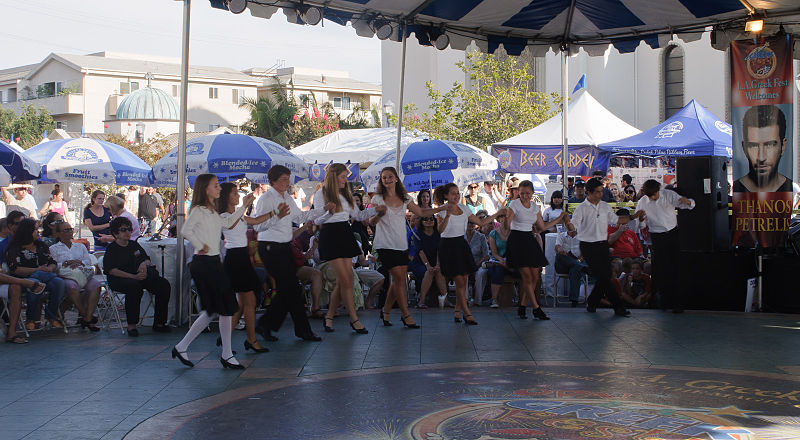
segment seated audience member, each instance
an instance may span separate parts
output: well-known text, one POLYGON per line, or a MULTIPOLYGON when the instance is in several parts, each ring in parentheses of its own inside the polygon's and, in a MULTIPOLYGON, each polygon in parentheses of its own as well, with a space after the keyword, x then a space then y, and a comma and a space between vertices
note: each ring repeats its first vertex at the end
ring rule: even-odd
POLYGON ((585 262, 581 254, 579 241, 576 237, 578 231, 574 230, 559 233, 556 239, 555 249, 556 253, 555 268, 557 273, 569 273, 568 294, 572 307, 577 307, 580 292, 580 282, 583 277, 588 271, 588 266, 585 262))
POLYGON ((84 224, 92 233, 95 251, 105 250, 106 246, 115 239, 109 234, 109 224, 111 220, 111 212, 104 206, 105 198, 105 193, 101 190, 94 190, 91 196, 91 200, 88 205, 84 208, 83 217, 84 224))
POLYGON ((617 203, 625 201, 624 200, 624 196, 618 185, 615 183, 609 183, 608 186, 613 198, 613 202, 617 202, 617 203))
POLYGON ((320 299, 323 283, 322 273, 317 269, 311 266, 309 261, 310 257, 313 253, 309 245, 311 236, 313 236, 313 231, 316 226, 312 222, 308 222, 305 226, 295 231, 295 237, 292 244, 302 256, 302 264, 297 268, 296 275, 298 279, 304 284, 310 284, 310 291, 312 299, 311 310, 311 318, 318 319, 323 319, 325 315, 321 310, 320 299))
POLYGON ((585 184, 582 180, 578 180, 575 184, 574 195, 568 199, 568 203, 582 203, 586 197, 586 193, 585 184))
POLYGON ((623 192, 623 201, 626 202, 634 202, 638 200, 637 193, 635 187, 632 185, 628 185, 624 187, 623 192))
MULTIPOLYGON (((362 249, 365 254, 370 252, 372 248, 369 239, 369 232, 367 224, 367 221, 359 221, 351 219, 351 230, 358 235, 357 239, 362 245, 362 249)), ((353 195, 355 207, 359 210, 365 209, 363 201, 363 194, 356 192, 353 195)))
POLYGON ((622 281, 622 291, 621 298, 632 306, 639 307, 647 307, 651 298, 651 280, 650 276, 643 272, 643 266, 642 262, 638 260, 631 261, 631 271, 622 281))
POLYGON ((54 224, 58 222, 65 221, 63 217, 60 213, 54 212, 50 212, 43 218, 41 226, 42 226, 41 239, 43 243, 49 247, 58 242, 58 238, 55 234, 55 228, 54 224))
POLYGON ((600 180, 603 184, 603 192, 602 201, 609 203, 614 203, 615 201, 613 195, 608 187, 610 180, 606 175, 606 173, 601 170, 594 170, 592 178, 600 180))
MULTIPOLYGON (((63 280, 57 276, 57 265, 49 253, 49 249, 40 239, 35 219, 25 218, 19 222, 11 238, 5 256, 5 261, 8 266, 10 274, 15 276, 34 279, 43 283, 47 286, 48 296, 48 304, 45 315, 53 328, 63 328, 60 317, 60 307, 65 295, 65 286, 63 280)), ((26 327, 30 330, 34 329, 40 313, 40 302, 43 296, 40 290, 38 294, 26 288, 26 300, 27 304, 26 317, 26 327)))
POLYGON ((631 229, 636 225, 631 223, 631 219, 629 210, 622 208, 615 213, 619 218, 619 223, 608 227, 608 241, 611 248, 611 256, 615 258, 643 258, 643 252, 641 244, 635 230, 631 229))
MULTIPOLYGON (((380 291, 384 284, 385 278, 379 271, 369 268, 369 261, 365 256, 363 249, 362 252, 359 256, 353 258, 354 267, 356 268, 355 272, 360 283, 368 287, 368 294, 364 302, 365 309, 372 309, 374 300, 378 292, 380 291)), ((358 236, 357 241, 360 247, 362 246, 358 236)))
MULTIPOLYGON (((543 221, 548 222, 557 218, 562 214, 564 207, 564 203, 563 196, 561 191, 554 191, 551 196, 550 204, 544 211, 542 214, 543 221)), ((558 232, 557 226, 554 226, 543 232, 558 232)))
MULTIPOLYGON (((475 264, 478 269, 474 276, 474 284, 473 289, 474 299, 470 298, 470 305, 480 306, 485 288, 488 275, 488 270, 484 265, 491 257, 488 244, 487 236, 482 232, 482 228, 477 225, 470 224, 467 228, 466 237, 470 247, 475 264)), ((488 212, 484 210, 476 212, 476 216, 481 219, 488 217, 488 212)), ((492 222, 485 226, 491 229, 492 222)))
POLYGON ((505 275, 511 275, 517 277, 521 276, 517 269, 510 270, 506 263, 505 256, 507 245, 507 241, 510 234, 510 223, 507 216, 503 215, 497 217, 500 223, 500 227, 489 232, 489 245, 492 257, 488 265, 488 273, 490 281, 491 293, 491 301, 490 308, 499 308, 497 300, 500 289, 504 281, 505 275))
POLYGON ((5 219, 6 221, 5 229, 6 233, 5 237, 0 241, 0 259, 4 260, 5 254, 11 241, 11 239, 19 224, 26 216, 22 212, 18 211, 10 211, 5 219))
POLYGON ((427 217, 421 217, 415 232, 417 237, 412 239, 414 243, 412 246, 415 250, 412 260, 409 264, 409 271, 413 273, 417 283, 420 287, 420 299, 416 308, 427 308, 425 302, 428 291, 435 282, 440 296, 447 294, 447 284, 445 278, 441 273, 438 258, 438 250, 440 239, 440 235, 437 228, 437 221, 434 215, 427 217))
POLYGON ((83 328, 88 328, 92 333, 101 330, 93 324, 97 323, 97 318, 93 316, 100 296, 101 284, 93 277, 94 273, 93 261, 86 247, 82 244, 72 242, 73 236, 73 227, 64 220, 54 223, 55 235, 59 241, 50 247, 50 254, 59 266, 58 272, 60 277, 64 280, 67 296, 81 313, 77 323, 83 328), (86 292, 86 302, 82 299, 80 293, 82 289, 86 292))
POLYGON ((470 210, 473 215, 480 211, 486 211, 486 207, 484 201, 484 197, 479 194, 479 186, 476 182, 472 184, 468 185, 466 193, 462 198, 461 203, 465 205, 470 210))
POLYGON ((38 211, 35 202, 28 192, 26 187, 21 185, 13 185, 13 196, 8 190, 8 188, 4 187, 2 189, 6 206, 7 213, 10 213, 14 211, 22 212, 27 217, 38 219, 38 211))
POLYGON ((125 295, 125 305, 127 321, 128 336, 136 338, 139 334, 135 326, 139 323, 140 302, 145 288, 154 296, 155 312, 153 330, 157 332, 169 332, 170 328, 166 325, 171 287, 169 282, 158 274, 145 250, 136 241, 130 241, 132 229, 131 221, 125 217, 117 217, 110 222, 109 227, 110 232, 114 239, 107 247, 103 262, 103 270, 107 274, 110 288, 125 295))
POLYGON ((22 304, 22 295, 23 289, 30 290, 36 295, 41 295, 45 288, 44 284, 33 279, 17 278, 0 272, 0 300, 8 301, 8 328, 5 333, 6 334, 5 343, 24 344, 28 342, 26 338, 17 334, 17 328, 19 321, 22 304))
MULTIPOLYGON (((622 289, 620 281, 620 276, 623 270, 623 260, 617 259, 611 261, 612 274, 611 281, 612 286, 621 298, 622 293, 622 289)), ((604 307, 613 307, 606 297, 601 299, 601 305, 604 307)))
POLYGON ((130 240, 135 242, 141 235, 139 222, 135 215, 128 211, 125 207, 125 199, 115 196, 111 196, 105 201, 105 206, 114 218, 119 217, 125 217, 129 219, 132 226, 132 230, 130 240))

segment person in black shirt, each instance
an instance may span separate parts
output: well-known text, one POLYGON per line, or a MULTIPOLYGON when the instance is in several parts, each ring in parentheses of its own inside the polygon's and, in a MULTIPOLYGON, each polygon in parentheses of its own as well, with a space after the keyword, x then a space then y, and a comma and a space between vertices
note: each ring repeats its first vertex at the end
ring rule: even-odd
POLYGON ((136 241, 130 241, 132 226, 130 220, 124 217, 118 217, 111 221, 109 228, 114 240, 108 245, 103 261, 103 270, 108 277, 109 285, 113 290, 125 294, 125 304, 129 336, 134 337, 138 336, 137 324, 139 320, 140 304, 144 289, 148 290, 155 298, 155 312, 153 330, 157 332, 169 332, 170 328, 166 324, 171 287, 169 282, 158 274, 144 249, 136 241))

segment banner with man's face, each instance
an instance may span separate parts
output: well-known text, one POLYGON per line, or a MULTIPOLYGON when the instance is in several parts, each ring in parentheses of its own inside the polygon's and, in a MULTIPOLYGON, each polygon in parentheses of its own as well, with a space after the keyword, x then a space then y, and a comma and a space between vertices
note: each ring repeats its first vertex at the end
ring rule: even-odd
POLYGON ((731 87, 733 139, 733 244, 751 247, 779 248, 784 246, 792 212, 793 144, 793 104, 791 42, 790 36, 782 36, 731 42, 731 87))

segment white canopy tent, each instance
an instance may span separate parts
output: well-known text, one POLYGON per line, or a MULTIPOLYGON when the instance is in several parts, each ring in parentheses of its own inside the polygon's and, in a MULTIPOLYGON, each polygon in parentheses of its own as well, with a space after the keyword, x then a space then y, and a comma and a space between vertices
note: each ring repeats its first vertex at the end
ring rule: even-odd
MULTIPOLYGON (((308 163, 344 163, 348 162, 371 163, 386 154, 396 149, 396 128, 372 128, 339 130, 297 147, 290 151, 308 163)), ((421 141, 427 138, 426 134, 415 131, 403 130, 401 138, 401 148, 405 147, 416 141, 421 141)))

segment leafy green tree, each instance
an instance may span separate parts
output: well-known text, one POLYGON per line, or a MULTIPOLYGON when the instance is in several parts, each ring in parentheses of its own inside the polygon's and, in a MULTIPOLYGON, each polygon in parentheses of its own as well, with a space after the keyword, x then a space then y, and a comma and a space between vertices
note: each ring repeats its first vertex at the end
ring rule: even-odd
POLYGON ((12 110, 0 108, 0 138, 5 139, 11 139, 13 135, 15 141, 21 146, 26 149, 40 142, 45 130, 52 131, 55 127, 55 122, 46 108, 40 107, 38 110, 31 105, 27 105, 22 107, 21 113, 18 117, 12 110))
POLYGON ((290 144, 289 137, 289 129, 297 114, 298 108, 291 93, 287 95, 277 79, 270 91, 269 96, 263 96, 256 99, 246 97, 240 107, 247 108, 250 112, 251 118, 242 128, 246 134, 269 139, 283 146, 288 148, 290 144))
MULTIPOLYGON (((560 95, 543 93, 535 90, 532 68, 527 62, 516 57, 475 52, 467 52, 465 61, 456 64, 465 73, 469 83, 457 82, 446 92, 439 91, 431 81, 426 84, 430 101, 430 111, 419 115, 414 104, 404 106, 403 126, 424 131, 436 139, 448 139, 468 143, 485 149, 493 143, 503 140, 535 127, 554 115, 561 101, 560 95)), ((397 118, 393 117, 392 123, 396 123, 397 118)))

